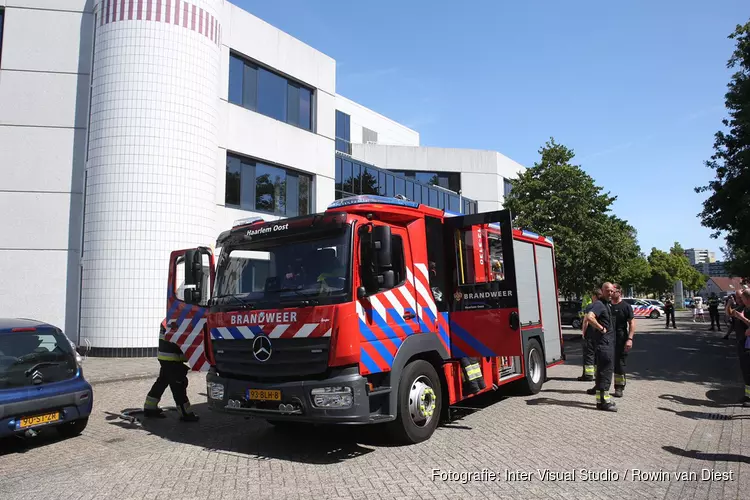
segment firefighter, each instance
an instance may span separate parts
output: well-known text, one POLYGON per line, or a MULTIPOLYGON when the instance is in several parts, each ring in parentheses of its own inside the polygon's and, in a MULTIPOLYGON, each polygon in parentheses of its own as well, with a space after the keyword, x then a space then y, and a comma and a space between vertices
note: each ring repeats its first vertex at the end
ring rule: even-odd
POLYGON ((732 317, 732 329, 735 333, 736 339, 737 352, 740 363, 744 384, 744 395, 742 402, 744 407, 750 407, 750 346, 748 342, 747 332, 750 325, 750 317, 748 304, 750 304, 750 290, 744 289, 736 294, 736 304, 732 305, 728 305, 727 310, 732 317))
POLYGON ((582 327, 583 369, 583 374, 577 379, 580 381, 594 381, 595 369, 595 349, 593 341, 594 333, 593 328, 589 328, 586 315, 591 309, 593 305, 598 299, 598 292, 593 292, 590 296, 586 296, 583 301, 583 323, 582 327))
POLYGON ((709 312, 711 321, 710 331, 714 331, 714 322, 716 325, 716 330, 721 331, 720 321, 719 316, 719 300, 715 293, 712 292, 708 301, 709 312))
POLYGON ((671 317, 673 328, 676 329, 675 318, 675 311, 674 304, 673 300, 669 297, 667 297, 664 308, 666 319, 666 328, 669 328, 670 317, 671 317))
POLYGON ((612 313, 610 301, 614 291, 613 283, 605 282, 602 286, 599 300, 593 303, 591 310, 586 315, 589 326, 593 327, 596 363, 595 387, 586 391, 590 394, 595 394, 597 403, 596 408, 599 410, 617 412, 616 404, 610 400, 609 390, 611 386, 614 367, 615 343, 615 319, 612 313))
POLYGON ((158 404, 165 390, 169 386, 182 421, 191 422, 199 421, 199 417, 192 411, 187 394, 188 381, 187 374, 190 369, 185 363, 185 356, 178 345, 166 340, 166 319, 161 325, 159 338, 158 359, 160 366, 160 371, 157 379, 148 393, 144 405, 144 416, 149 417, 164 417, 163 410, 159 408, 158 404))
POLYGON ((635 331, 635 323, 633 310, 630 304, 622 300, 622 290, 619 284, 614 284, 615 288, 611 306, 612 312, 615 319, 616 333, 615 356, 614 381, 615 392, 612 395, 619 398, 623 396, 623 392, 626 385, 626 375, 625 371, 627 355, 632 348, 635 331))

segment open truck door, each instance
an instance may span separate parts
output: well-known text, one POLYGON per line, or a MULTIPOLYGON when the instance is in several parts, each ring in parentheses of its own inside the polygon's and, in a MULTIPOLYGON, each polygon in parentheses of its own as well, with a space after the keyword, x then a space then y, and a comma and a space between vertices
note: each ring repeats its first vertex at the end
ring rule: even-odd
POLYGON ((508 210, 454 217, 445 219, 445 242, 446 262, 454 264, 455 272, 448 273, 453 282, 449 287, 453 294, 448 316, 451 344, 451 355, 456 358, 501 357, 523 356, 521 341, 511 216, 508 210))
POLYGON ((214 256, 211 249, 203 247, 193 249, 177 250, 170 254, 165 339, 178 345, 188 360, 188 364, 193 371, 208 371, 209 365, 206 355, 206 344, 205 331, 209 300, 213 291, 215 276, 214 256))

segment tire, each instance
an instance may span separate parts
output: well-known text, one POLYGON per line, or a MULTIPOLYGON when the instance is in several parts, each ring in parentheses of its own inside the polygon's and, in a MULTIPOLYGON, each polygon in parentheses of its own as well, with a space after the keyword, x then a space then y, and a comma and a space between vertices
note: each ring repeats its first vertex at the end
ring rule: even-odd
POLYGON ((533 395, 539 393, 546 378, 546 366, 544 358, 544 353, 538 340, 533 338, 528 341, 524 347, 525 373, 525 377, 521 382, 520 386, 521 390, 524 395, 533 395))
POLYGON ((89 418, 85 417, 73 421, 62 424, 56 427, 57 430, 60 435, 66 438, 73 437, 80 435, 87 426, 89 418))
POLYGON ((660 317, 660 313, 658 311, 654 310, 650 313, 649 318, 652 319, 657 319, 660 317))
POLYGON ((582 322, 580 318, 575 318, 571 321, 571 325, 574 329, 579 330, 580 330, 582 326, 582 322))
POLYGON ((441 381, 433 365, 423 360, 415 360, 407 365, 401 375, 398 386, 398 399, 396 420, 388 424, 391 436, 400 443, 409 444, 415 444, 429 439, 439 424, 443 403, 443 399, 441 381))

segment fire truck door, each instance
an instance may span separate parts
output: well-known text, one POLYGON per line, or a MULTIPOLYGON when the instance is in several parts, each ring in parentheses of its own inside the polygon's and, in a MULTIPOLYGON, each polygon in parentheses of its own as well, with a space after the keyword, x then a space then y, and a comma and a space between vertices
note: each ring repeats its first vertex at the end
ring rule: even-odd
POLYGON ((358 311, 360 318, 360 330, 363 335, 362 342, 363 353, 366 357, 364 364, 368 373, 372 373, 389 370, 399 347, 406 337, 420 331, 420 323, 418 315, 412 255, 408 234, 404 228, 392 227, 391 240, 392 266, 395 275, 393 288, 380 290, 373 294, 358 300, 358 311))
POLYGON ((449 317, 451 352, 453 357, 509 356, 523 356, 519 319, 513 246, 511 214, 508 210, 446 218, 447 243, 446 255, 455 259, 455 272, 453 276, 453 294, 449 317))
POLYGON ((177 344, 183 352, 191 369, 195 371, 207 371, 209 367, 205 354, 204 327, 206 323, 207 306, 214 286, 215 272, 213 252, 208 247, 188 250, 178 250, 171 253, 169 265, 167 307, 165 340, 177 344), (200 283, 195 285, 187 285, 186 274, 191 269, 186 264, 186 260, 192 260, 194 265, 199 263, 202 270, 202 278, 200 283))

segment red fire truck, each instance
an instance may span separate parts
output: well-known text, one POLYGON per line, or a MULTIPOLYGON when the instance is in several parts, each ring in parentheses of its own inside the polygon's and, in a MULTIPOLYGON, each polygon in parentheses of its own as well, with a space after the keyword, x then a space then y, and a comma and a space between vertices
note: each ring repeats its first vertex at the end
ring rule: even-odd
POLYGON ((553 243, 549 238, 513 228, 509 210, 469 215, 450 214, 409 200, 366 195, 334 201, 324 213, 269 222, 257 219, 239 221, 216 240, 217 263, 210 248, 203 247, 172 252, 170 263, 166 338, 181 346, 194 370, 207 370, 208 403, 213 410, 263 418, 280 427, 295 422, 357 424, 386 423, 401 441, 418 442, 429 438, 450 405, 514 381, 530 394, 537 394, 546 378, 546 368, 564 361, 559 314, 553 243))

